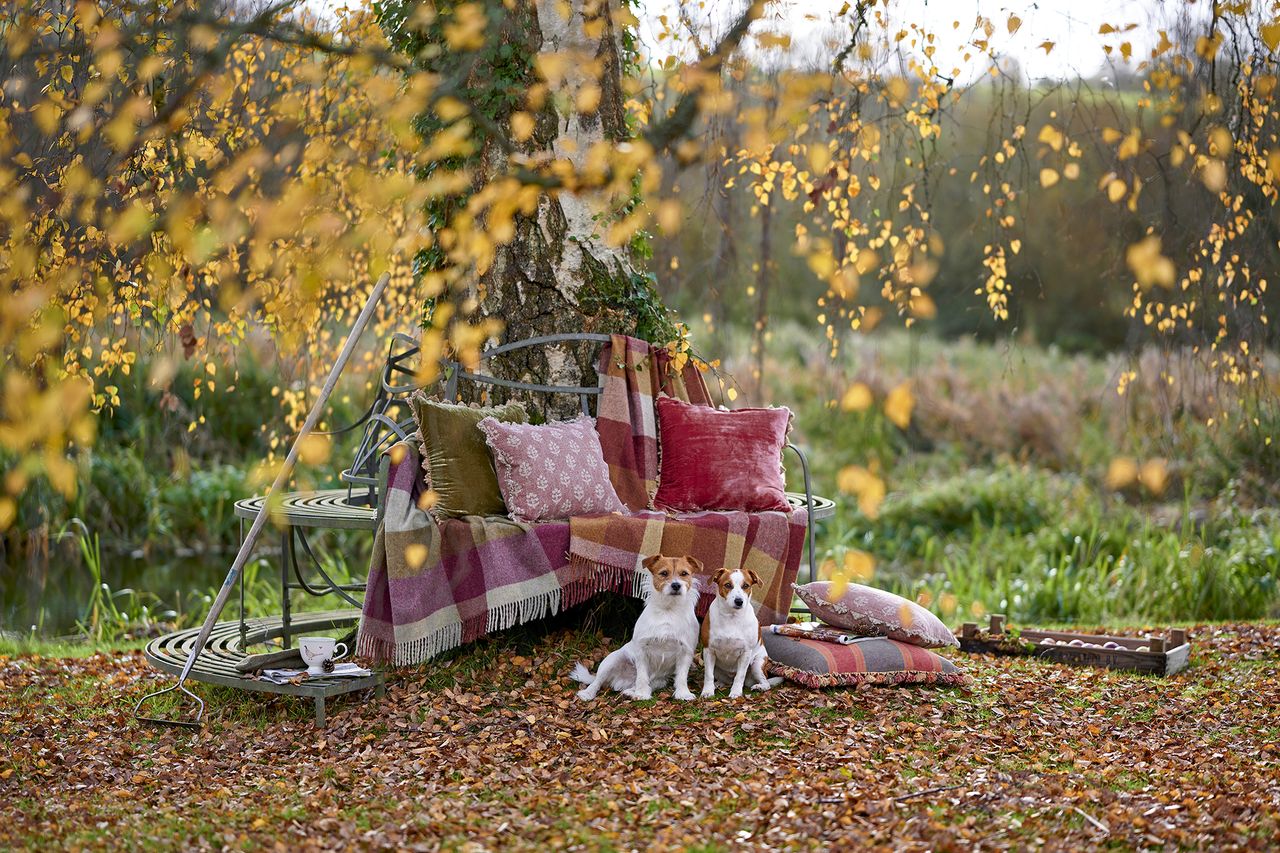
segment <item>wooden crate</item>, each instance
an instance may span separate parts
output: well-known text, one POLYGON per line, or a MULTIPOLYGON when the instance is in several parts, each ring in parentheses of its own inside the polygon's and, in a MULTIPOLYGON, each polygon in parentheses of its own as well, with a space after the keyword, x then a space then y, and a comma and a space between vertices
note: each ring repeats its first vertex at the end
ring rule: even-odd
POLYGON ((1170 629, 1164 636, 1140 638, 1068 632, 1021 629, 1015 633, 1006 632, 1003 614, 992 614, 987 631, 981 630, 977 623, 963 623, 959 637, 961 651, 1013 656, 1032 656, 1059 663, 1080 666, 1094 666, 1171 676, 1188 666, 1190 647, 1186 632, 1181 629, 1170 629), (1069 645, 1073 641, 1101 646, 1110 642, 1119 648, 1092 648, 1081 645, 1069 645), (1051 638, 1056 643, 1048 645, 1042 643, 1045 638, 1051 638))

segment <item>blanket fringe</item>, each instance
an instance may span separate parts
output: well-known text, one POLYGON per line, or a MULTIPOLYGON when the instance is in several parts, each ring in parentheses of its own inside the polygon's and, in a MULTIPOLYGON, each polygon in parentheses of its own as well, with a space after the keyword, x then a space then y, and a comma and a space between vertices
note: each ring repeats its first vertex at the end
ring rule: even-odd
POLYGON ((601 564, 570 554, 571 578, 561 587, 496 607, 484 613, 438 629, 425 636, 403 641, 396 641, 374 636, 362 629, 355 646, 359 655, 400 667, 421 664, 443 653, 475 640, 487 634, 543 619, 585 602, 601 592, 609 591, 638 596, 642 587, 642 576, 633 570, 601 564))
POLYGON ((613 592, 636 595, 633 590, 639 586, 640 576, 634 570, 596 562, 570 552, 567 556, 569 564, 576 576, 563 586, 564 605, 566 609, 582 603, 602 592, 613 592))
POLYGON ((381 662, 386 662, 393 659, 395 651, 395 644, 392 640, 374 637, 367 633, 363 628, 366 621, 362 619, 360 632, 357 639, 355 652, 358 656, 368 658, 381 662))

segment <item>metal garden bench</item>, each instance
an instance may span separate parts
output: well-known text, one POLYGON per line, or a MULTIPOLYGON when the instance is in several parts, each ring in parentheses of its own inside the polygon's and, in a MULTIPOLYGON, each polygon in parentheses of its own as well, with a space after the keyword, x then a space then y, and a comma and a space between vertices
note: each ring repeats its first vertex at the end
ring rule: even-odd
MULTIPOLYGON (((374 400, 361 418, 338 433, 364 427, 351 464, 341 472, 342 487, 282 494, 269 509, 269 519, 280 532, 278 564, 281 611, 278 617, 250 620, 245 611, 244 578, 240 575, 240 613, 238 622, 220 623, 206 652, 199 657, 189 675, 196 680, 269 692, 308 696, 316 701, 317 723, 323 725, 325 698, 373 686, 381 691, 381 673, 365 679, 312 679, 298 685, 280 685, 240 677, 234 670, 234 659, 252 644, 276 639, 287 649, 299 633, 347 627, 358 623, 360 602, 353 594, 364 590, 365 584, 337 582, 326 570, 307 534, 319 530, 376 530, 379 522, 379 480, 386 474, 383 452, 415 431, 408 398, 418 388, 414 363, 420 352, 417 342, 402 333, 392 336, 374 400), (297 589, 313 597, 335 595, 353 609, 323 613, 293 614, 290 594, 297 589)), ((581 411, 589 414, 603 387, 551 385, 512 380, 468 370, 455 360, 442 360, 443 398, 456 402, 463 382, 527 394, 578 396, 581 411)), ((797 446, 788 443, 787 447, 800 461, 805 491, 786 493, 791 505, 809 510, 807 541, 809 579, 817 579, 814 524, 834 515, 835 502, 813 494, 807 457, 797 446)), ((609 335, 584 333, 541 336, 488 348, 480 356, 481 363, 527 347, 599 345, 610 340, 609 335)), ((179 673, 197 633, 189 631, 154 639, 145 650, 152 664, 171 672, 179 673)), ((243 520, 255 519, 264 505, 263 495, 237 501, 234 512, 243 520)))

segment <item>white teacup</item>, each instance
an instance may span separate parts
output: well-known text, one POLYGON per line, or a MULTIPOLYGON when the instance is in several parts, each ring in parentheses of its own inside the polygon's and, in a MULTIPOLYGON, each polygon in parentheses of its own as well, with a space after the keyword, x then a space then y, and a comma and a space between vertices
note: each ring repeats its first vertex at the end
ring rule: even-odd
POLYGON ((307 674, 312 675, 325 675, 322 665, 325 660, 339 657, 347 653, 347 646, 327 637, 305 637, 298 640, 298 649, 303 661, 308 665, 307 674))

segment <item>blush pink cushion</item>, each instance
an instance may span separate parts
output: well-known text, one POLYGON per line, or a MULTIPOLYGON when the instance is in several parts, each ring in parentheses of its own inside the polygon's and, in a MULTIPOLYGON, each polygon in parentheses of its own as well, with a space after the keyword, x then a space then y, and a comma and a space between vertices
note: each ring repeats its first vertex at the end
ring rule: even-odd
POLYGON ((884 590, 853 583, 836 585, 828 580, 794 586, 796 593, 809 607, 814 616, 827 624, 866 637, 884 637, 926 648, 951 646, 958 647, 959 643, 952 632, 930 611, 918 604, 884 590))
POLYGON ((658 507, 681 511, 713 510, 788 511, 781 457, 792 417, 787 408, 747 408, 730 411, 692 404, 662 395, 657 401, 661 463, 659 486, 653 503, 658 507))
POLYGON ((489 416, 478 423, 494 458, 497 479, 510 516, 515 520, 528 523, 626 511, 613 488, 593 420, 584 415, 570 421, 538 425, 506 423, 489 416))

